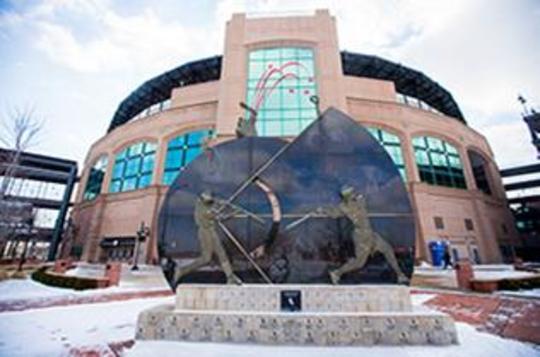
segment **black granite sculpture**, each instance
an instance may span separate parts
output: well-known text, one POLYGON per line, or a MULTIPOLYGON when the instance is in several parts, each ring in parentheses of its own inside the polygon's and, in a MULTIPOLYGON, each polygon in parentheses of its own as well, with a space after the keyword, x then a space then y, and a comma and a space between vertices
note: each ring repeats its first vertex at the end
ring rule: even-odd
POLYGON ((413 215, 405 186, 397 169, 383 147, 360 125, 343 113, 335 109, 328 109, 296 138, 289 142, 278 138, 258 137, 245 137, 216 145, 190 163, 170 187, 160 213, 158 247, 165 273, 173 287, 179 282, 206 283, 244 282, 249 283, 334 283, 348 284, 369 283, 405 283, 412 273, 413 265, 415 232, 413 215), (201 240, 195 212, 202 192, 210 192, 218 204, 212 207, 216 233, 232 269, 223 272, 223 259, 216 260, 215 265, 210 265, 201 240), (342 210, 337 214, 343 199, 342 187, 347 187, 364 201, 362 208, 368 214, 362 221, 364 233, 360 232, 356 223, 342 210), (193 260, 205 256, 205 265, 199 263, 194 270, 193 260), (364 240, 374 243, 369 247, 362 246, 364 240), (354 265, 354 269, 345 269, 344 264, 354 265), (371 236, 362 238, 369 230, 371 236))

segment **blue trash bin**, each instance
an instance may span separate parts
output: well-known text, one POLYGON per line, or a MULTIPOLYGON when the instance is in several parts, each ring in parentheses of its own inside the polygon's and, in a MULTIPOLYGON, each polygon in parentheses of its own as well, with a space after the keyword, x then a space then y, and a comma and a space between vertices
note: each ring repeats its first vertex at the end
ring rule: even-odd
POLYGON ((428 244, 430 250, 432 261, 433 266, 437 266, 439 267, 443 266, 444 262, 444 256, 445 248, 446 244, 442 241, 433 241, 428 244))

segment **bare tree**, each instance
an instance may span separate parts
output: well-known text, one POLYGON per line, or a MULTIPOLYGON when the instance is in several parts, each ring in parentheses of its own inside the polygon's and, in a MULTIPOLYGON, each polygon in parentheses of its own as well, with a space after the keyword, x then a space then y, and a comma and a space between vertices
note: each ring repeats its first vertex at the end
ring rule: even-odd
POLYGON ((22 108, 16 107, 5 115, 0 125, 0 146, 7 149, 3 157, 0 157, 0 174, 1 178, 0 187, 0 254, 2 254, 6 243, 13 235, 16 235, 21 221, 25 221, 26 217, 17 217, 17 209, 20 205, 9 197, 11 187, 14 179, 19 176, 17 172, 22 153, 26 151, 37 143, 38 137, 43 127, 43 121, 36 118, 33 107, 26 107, 22 108))
POLYGON ((2 182, 0 188, 0 200, 4 200, 7 195, 11 182, 15 176, 20 158, 21 154, 36 144, 39 134, 43 127, 43 121, 36 118, 33 107, 18 108, 15 108, 2 120, 0 134, 0 144, 10 151, 7 155, 7 157, 1 158, 4 166, 2 182))

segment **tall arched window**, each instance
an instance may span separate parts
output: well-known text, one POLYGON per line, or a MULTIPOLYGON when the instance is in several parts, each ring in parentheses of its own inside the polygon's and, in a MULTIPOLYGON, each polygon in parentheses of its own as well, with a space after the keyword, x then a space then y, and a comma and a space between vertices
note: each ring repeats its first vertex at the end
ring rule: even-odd
POLYGON ((413 138, 413 145, 416 161, 420 176, 421 181, 434 185, 443 186, 466 189, 466 184, 464 176, 462 163, 458 152, 454 146, 440 139, 427 136, 413 138))
POLYGON ((92 200, 96 197, 101 193, 101 189, 107 166, 108 162, 108 157, 104 155, 100 157, 90 169, 83 196, 83 200, 92 200))
POLYGON ((156 144, 151 142, 139 142, 124 149, 116 155, 109 192, 120 192, 144 188, 151 184, 155 158, 156 148, 156 144))
POLYGON ((398 170, 400 173, 403 180, 406 181, 406 173, 404 160, 399 137, 386 131, 379 128, 373 127, 367 127, 367 129, 379 142, 385 148, 387 152, 391 157, 398 170))
POLYGON ((489 195, 491 194, 491 190, 489 182, 488 169, 488 163, 483 156, 472 150, 468 150, 468 155, 476 185, 478 189, 489 195))
POLYGON ((162 179, 163 184, 170 185, 178 175, 178 173, 203 151, 203 145, 206 140, 212 136, 213 130, 209 129, 203 129, 205 130, 192 131, 176 137, 169 141, 167 147, 167 153, 165 161, 163 178, 162 179))
MULTIPOLYGON (((292 47, 280 47, 252 50, 249 55, 247 91, 246 103, 258 112, 257 121, 257 131, 259 136, 296 136, 317 117, 316 107, 309 99, 314 95, 318 95, 315 80, 314 52, 312 48, 292 47)), ((246 116, 250 115, 246 111, 246 116)))

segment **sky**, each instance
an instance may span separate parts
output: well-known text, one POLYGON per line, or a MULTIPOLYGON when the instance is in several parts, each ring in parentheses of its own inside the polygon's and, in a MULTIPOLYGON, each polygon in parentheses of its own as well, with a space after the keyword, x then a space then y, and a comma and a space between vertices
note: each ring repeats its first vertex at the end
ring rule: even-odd
POLYGON ((77 160, 81 166, 91 144, 104 135, 118 104, 132 91, 146 80, 189 61, 222 53, 225 22, 236 12, 246 12, 251 16, 280 15, 326 8, 336 17, 341 49, 379 56, 421 71, 450 91, 460 106, 469 125, 488 138, 500 168, 538 162, 526 127, 521 118, 522 107, 517 100, 518 93, 523 95, 533 107, 540 111, 540 0, 356 0, 352 1, 304 0, 197 0, 123 0, 0 0, 0 115, 4 120, 14 108, 33 107, 37 118, 44 120, 45 126, 36 144, 30 151, 77 160))

